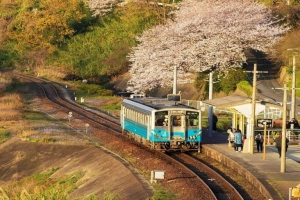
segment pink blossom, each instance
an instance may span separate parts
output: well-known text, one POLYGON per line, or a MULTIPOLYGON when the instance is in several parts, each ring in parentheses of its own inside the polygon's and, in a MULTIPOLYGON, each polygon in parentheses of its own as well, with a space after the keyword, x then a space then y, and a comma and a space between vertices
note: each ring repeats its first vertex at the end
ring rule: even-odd
POLYGON ((178 82, 193 81, 193 76, 196 72, 200 72, 214 68, 218 72, 226 72, 228 69, 241 67, 246 61, 244 49, 249 48, 266 52, 267 53, 271 48, 289 28, 284 25, 279 25, 269 9, 262 4, 249 0, 183 0, 175 14, 176 17, 174 21, 169 21, 165 24, 157 26, 144 32, 138 39, 139 45, 133 48, 131 54, 128 56, 131 63, 130 73, 132 77, 128 83, 128 91, 136 92, 140 92, 160 86, 162 87, 172 85, 173 81, 173 71, 175 65, 178 70, 178 82))

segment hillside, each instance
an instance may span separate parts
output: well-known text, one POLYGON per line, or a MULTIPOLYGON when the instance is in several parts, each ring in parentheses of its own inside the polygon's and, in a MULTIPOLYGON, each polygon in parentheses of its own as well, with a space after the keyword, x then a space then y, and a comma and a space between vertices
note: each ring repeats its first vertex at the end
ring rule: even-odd
MULTIPOLYGON (((0 188, 6 189, 5 185, 14 181, 19 181, 29 176, 43 172, 49 171, 54 168, 59 168, 50 178, 55 179, 67 174, 78 172, 83 172, 84 176, 78 181, 81 182, 75 190, 68 195, 68 199, 74 199, 86 197, 92 194, 97 195, 99 199, 103 199, 106 191, 112 194, 117 194, 124 199, 138 199, 142 200, 147 199, 152 192, 145 190, 147 183, 143 182, 141 177, 132 169, 128 168, 128 164, 117 156, 101 148, 89 145, 70 145, 50 144, 26 142, 15 137, 0 146, 0 175, 0 188)), ((30 193, 30 189, 24 186, 30 193)))
MULTIPOLYGON (((0 69, 11 68, 52 79, 62 79, 67 76, 75 77, 69 81, 86 79, 90 83, 98 85, 101 89, 95 93, 99 95, 107 94, 107 90, 114 88, 118 91, 124 91, 125 84, 121 82, 122 86, 108 84, 113 80, 126 73, 135 64, 130 61, 135 60, 132 56, 134 47, 141 43, 137 37, 142 35, 147 30, 160 24, 164 24, 168 21, 173 21, 173 7, 165 6, 158 6, 154 4, 147 4, 147 1, 119 6, 110 6, 105 15, 101 16, 96 14, 100 12, 101 8, 93 7, 91 0, 86 8, 81 1, 69 1, 46 5, 45 0, 33 5, 29 1, 28 5, 15 1, 1 1, 0 9, 5 11, 0 17, 0 25, 1 29, 0 36, 0 69), (60 11, 67 14, 63 17, 59 15, 60 11), (72 14, 77 11, 76 17, 72 14), (52 26, 57 23, 60 26, 52 26)), ((184 73, 189 72, 189 68, 194 65, 193 71, 199 67, 199 63, 208 69, 213 66, 215 67, 222 63, 223 67, 230 67, 226 60, 233 64, 230 57, 240 56, 240 48, 236 51, 217 50, 221 45, 211 48, 219 53, 215 58, 216 52, 207 52, 210 46, 204 48, 205 52, 201 53, 201 49, 192 50, 198 34, 191 35, 192 40, 184 40, 173 44, 174 50, 178 51, 183 44, 188 41, 194 41, 185 45, 189 47, 182 49, 185 53, 182 58, 194 55, 183 63, 184 73), (228 52, 234 52, 238 55, 227 55, 228 52), (216 64, 204 61, 209 58, 216 64), (174 45, 180 45, 176 49, 174 45), (211 56, 201 56, 202 54, 211 56), (224 55, 219 54, 223 51, 224 55), (208 67, 207 63, 211 63, 208 67)), ((146 62, 142 66, 153 69, 147 72, 144 77, 136 74, 138 84, 139 77, 145 80, 149 75, 155 82, 167 80, 171 75, 163 75, 164 70, 160 70, 164 64, 158 62, 164 62, 168 60, 169 66, 174 66, 175 57, 180 55, 168 47, 170 55, 160 55, 160 51, 169 45, 163 45, 157 52, 153 51, 164 41, 170 44, 167 40, 173 36, 172 32, 166 32, 164 27, 156 37, 150 37, 153 48, 144 53, 137 51, 137 55, 145 55, 147 58, 139 57, 141 61, 146 62), (162 41, 154 44, 152 40, 161 37, 162 41), (154 59, 156 55, 164 59, 154 59), (171 34, 164 39, 164 34, 171 34), (152 75, 148 73, 157 73, 152 75)), ((287 16, 282 23, 289 22, 293 27, 291 34, 286 37, 275 47, 278 52, 273 61, 278 66, 285 64, 286 49, 299 46, 297 38, 298 31, 297 12, 300 3, 293 2, 288 6, 283 3, 269 5, 268 1, 260 1, 268 6, 276 16, 287 16)), ((198 84, 197 89, 202 95, 189 95, 193 98, 202 99, 204 86, 198 84)), ((161 89, 150 92, 150 96, 155 93, 159 95, 168 93, 171 89, 161 89)), ((178 91, 182 91, 183 96, 195 91, 190 89, 184 93, 186 86, 178 86, 178 91)), ((234 6, 237 1, 232 1, 226 8, 236 10, 234 6)), ((192 22, 189 16, 183 15, 183 22, 192 22)), ((246 40, 248 30, 240 40, 246 40)), ((204 18, 215 19, 214 17, 205 15, 204 18)), ((267 22, 271 19, 266 16, 263 21, 267 22)), ((223 23, 218 20, 208 24, 223 23)), ((115 5, 116 1, 110 1, 111 5, 115 5)), ((254 7, 264 13, 259 6, 254 7)), ((214 44, 214 42, 207 41, 206 44, 214 44)), ((193 74, 195 79, 199 78, 197 74, 193 74)), ((200 31, 209 29, 201 27, 200 31)), ((247 13, 250 19, 253 14, 247 13)), ((222 29, 211 31, 216 33, 222 29)), ((210 9, 219 12, 214 7, 210 9)), ((148 71, 139 69, 133 71, 148 71)), ((169 4, 175 1, 164 2, 169 4)), ((188 30, 188 27, 179 30, 188 30)), ((240 20, 241 24, 246 20, 240 20)), ((188 31, 185 35, 194 31, 188 31)), ((246 17, 239 16, 243 19, 246 17)), ((227 28, 224 33, 228 32, 227 28)), ((203 39, 207 37, 199 37, 203 39)))

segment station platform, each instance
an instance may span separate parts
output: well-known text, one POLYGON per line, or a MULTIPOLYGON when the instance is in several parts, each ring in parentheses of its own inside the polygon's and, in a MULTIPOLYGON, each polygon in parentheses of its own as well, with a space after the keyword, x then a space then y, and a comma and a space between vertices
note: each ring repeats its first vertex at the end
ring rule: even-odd
POLYGON ((256 151, 256 144, 254 147, 254 154, 239 152, 235 152, 233 148, 228 143, 227 133, 213 132, 209 135, 209 131, 204 128, 202 138, 202 144, 212 149, 229 158, 237 163, 248 171, 257 178, 262 185, 266 188, 270 195, 272 200, 279 200, 300 199, 300 198, 290 198, 290 188, 296 188, 300 183, 300 145, 289 145, 286 155, 285 166, 285 172, 281 172, 281 157, 280 159, 276 148, 272 145, 266 145, 266 155, 264 160, 263 157, 263 153, 256 151))

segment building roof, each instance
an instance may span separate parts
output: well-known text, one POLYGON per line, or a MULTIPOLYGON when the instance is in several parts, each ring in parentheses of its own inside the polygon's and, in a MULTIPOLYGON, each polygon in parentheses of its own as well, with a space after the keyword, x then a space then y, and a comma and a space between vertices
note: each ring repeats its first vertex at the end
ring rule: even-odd
MULTIPOLYGON (((246 116, 247 116, 251 115, 252 107, 252 98, 247 97, 238 95, 231 95, 229 96, 228 96, 202 101, 206 104, 215 107, 219 109, 229 109, 234 110, 246 116)), ((266 101, 256 100, 255 113, 257 114, 266 109, 266 107, 273 109, 278 109, 282 110, 283 107, 278 104, 271 103, 266 101)))

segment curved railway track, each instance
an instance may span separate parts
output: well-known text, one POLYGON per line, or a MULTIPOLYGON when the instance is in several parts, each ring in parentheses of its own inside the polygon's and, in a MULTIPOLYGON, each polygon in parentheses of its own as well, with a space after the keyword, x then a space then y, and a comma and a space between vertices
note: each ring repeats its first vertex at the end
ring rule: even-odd
POLYGON ((66 117, 71 111, 73 117, 80 119, 84 119, 88 124, 96 128, 104 129, 111 133, 115 134, 119 134, 121 131, 120 125, 118 120, 106 114, 102 113, 95 113, 86 109, 85 107, 79 105, 72 102, 66 98, 63 90, 57 85, 52 83, 52 82, 37 78, 32 76, 26 75, 19 73, 13 73, 14 76, 28 81, 33 82, 39 86, 43 92, 47 100, 54 104, 60 109, 66 110, 66 117))
MULTIPOLYGON (((200 199, 243 199, 239 193, 235 190, 233 186, 222 177, 198 160, 193 159, 185 154, 173 154, 170 156, 161 152, 156 152, 159 157, 165 160, 180 172, 185 177, 193 179, 194 190, 201 190, 194 193, 199 193, 201 195, 200 199)), ((101 112, 93 112, 80 105, 73 103, 66 95, 65 91, 62 87, 55 83, 24 74, 14 72, 12 75, 21 79, 37 84, 42 90, 45 99, 55 105, 59 109, 65 111, 67 118, 68 113, 72 112, 72 116, 81 119, 96 129, 104 130, 108 133, 119 137, 123 137, 119 122, 119 120, 101 112)), ((94 138, 97 138, 97 135, 93 135, 94 138)), ((133 140, 127 140, 131 142, 133 140)))

